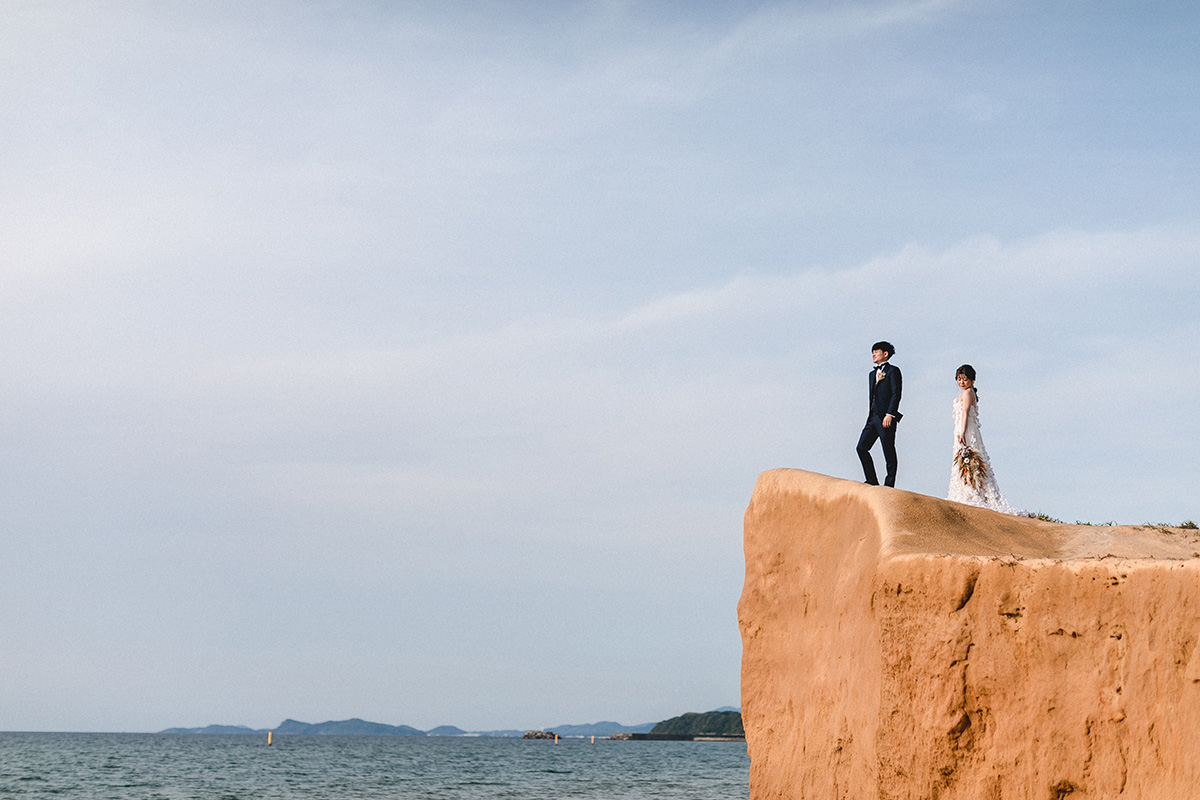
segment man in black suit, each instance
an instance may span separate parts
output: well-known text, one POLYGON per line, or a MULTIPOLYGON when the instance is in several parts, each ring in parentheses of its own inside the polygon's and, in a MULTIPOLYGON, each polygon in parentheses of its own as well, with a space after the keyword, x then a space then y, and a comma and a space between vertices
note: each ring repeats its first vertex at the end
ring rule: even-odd
POLYGON ((877 439, 881 441, 887 471, 885 479, 885 486, 895 487, 897 460, 895 445, 895 436, 897 425, 902 416, 898 411, 902 389, 902 379, 900 370, 888 362, 896 350, 889 342, 881 341, 872 345, 872 358, 875 365, 869 376, 870 388, 869 414, 857 446, 857 452, 863 467, 867 485, 878 485, 878 479, 870 452, 877 439))

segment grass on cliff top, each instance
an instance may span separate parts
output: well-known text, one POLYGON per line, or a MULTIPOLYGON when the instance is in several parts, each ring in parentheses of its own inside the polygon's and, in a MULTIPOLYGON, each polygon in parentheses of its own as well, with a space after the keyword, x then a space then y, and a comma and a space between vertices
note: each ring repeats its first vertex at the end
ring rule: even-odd
MULTIPOLYGON (((1166 532, 1174 530, 1200 530, 1200 526, 1194 521, 1189 519, 1176 524, 1164 523, 1145 523, 1138 527, 1151 528, 1166 532)), ((1060 524, 1064 524, 1063 520, 1051 516, 1044 513, 1039 512, 1030 515, 1030 517, 1042 521, 1060 524)), ((1098 523, 1076 520, 1075 525, 1110 527, 1119 524, 1114 521, 1098 523)))
POLYGON ((1160 523, 1145 523, 1142 527, 1155 529, 1165 533, 1171 533, 1175 530, 1198 530, 1197 524, 1191 520, 1186 520, 1178 524, 1160 523))

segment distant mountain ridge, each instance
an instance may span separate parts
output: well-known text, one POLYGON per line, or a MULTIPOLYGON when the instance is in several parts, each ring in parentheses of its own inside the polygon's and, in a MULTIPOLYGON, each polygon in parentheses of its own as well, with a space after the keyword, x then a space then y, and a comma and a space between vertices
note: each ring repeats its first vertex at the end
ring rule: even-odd
POLYGON ((424 731, 405 725, 392 725, 367 721, 357 718, 339 721, 328 721, 320 723, 307 723, 288 718, 272 729, 254 729, 241 725, 211 725, 194 728, 173 727, 158 732, 164 734, 254 734, 265 735, 268 731, 282 735, 342 735, 365 736, 433 736, 520 737, 524 730, 508 730, 469 732, 453 726, 445 725, 424 731))
POLYGON ((266 734, 269 729, 252 729, 246 726, 239 725, 235 726, 227 725, 209 725, 199 728, 169 728, 158 732, 164 734, 266 734))
MULTIPOLYGON (((288 718, 273 729, 254 729, 241 725, 211 725, 194 728, 175 727, 159 731, 164 734, 228 734, 265 735, 270 731, 277 735, 322 735, 439 737, 444 736, 487 737, 521 737, 526 731, 517 729, 469 732, 454 726, 444 725, 425 731, 406 725, 391 725, 354 718, 348 720, 308 723, 288 718)), ((611 736, 620 733, 647 733, 664 724, 652 722, 629 726, 611 721, 601 721, 595 723, 552 726, 544 729, 561 737, 611 736)), ((715 714, 738 712, 736 708, 727 706, 708 713, 715 714)), ((740 712, 737 716, 740 724, 740 712)))
POLYGON ((589 724, 563 725, 545 728, 547 732, 557 733, 560 737, 611 736, 616 733, 643 733, 648 732, 657 724, 653 722, 632 726, 627 726, 611 721, 602 721, 589 724))

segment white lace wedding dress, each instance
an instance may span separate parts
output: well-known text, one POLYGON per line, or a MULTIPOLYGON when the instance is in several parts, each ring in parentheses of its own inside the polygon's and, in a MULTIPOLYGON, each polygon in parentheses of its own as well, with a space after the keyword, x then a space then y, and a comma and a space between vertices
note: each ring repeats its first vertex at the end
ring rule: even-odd
MULTIPOLYGON (((978 400, 970 408, 965 430, 965 442, 968 447, 977 452, 986 468, 986 472, 978 489, 964 480, 953 458, 958 453, 959 447, 955 439, 952 454, 951 475, 947 499, 957 502, 990 509, 1004 513, 1022 516, 1026 513, 1011 506, 1000 492, 990 460, 981 435, 978 413, 978 400)), ((954 425, 953 430, 955 435, 962 424, 963 400, 960 394, 953 402, 954 425)))

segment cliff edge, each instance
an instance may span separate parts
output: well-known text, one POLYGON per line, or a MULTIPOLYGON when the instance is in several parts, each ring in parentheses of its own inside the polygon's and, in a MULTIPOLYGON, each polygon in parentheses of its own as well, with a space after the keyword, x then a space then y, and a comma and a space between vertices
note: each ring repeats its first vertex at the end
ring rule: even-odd
POLYGON ((751 798, 967 800, 1200 797, 1200 538, 1192 532, 1148 528, 1063 525, 1009 516, 899 490, 875 487, 798 470, 774 470, 760 475, 745 516, 746 583, 737 609, 743 642, 742 711, 751 761, 751 798))

